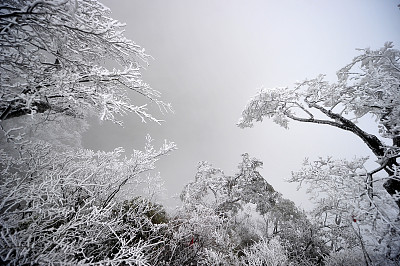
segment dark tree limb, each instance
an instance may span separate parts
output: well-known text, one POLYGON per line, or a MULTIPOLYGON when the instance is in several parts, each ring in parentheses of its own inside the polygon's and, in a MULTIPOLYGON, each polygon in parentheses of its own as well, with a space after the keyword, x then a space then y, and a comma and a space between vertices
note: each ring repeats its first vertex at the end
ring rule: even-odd
MULTIPOLYGON (((368 133, 364 131, 351 121, 345 118, 341 115, 333 112, 315 103, 305 99, 310 108, 315 108, 332 120, 315 119, 312 115, 308 118, 303 118, 297 117, 289 113, 284 114, 289 118, 295 121, 329 125, 335 127, 351 132, 359 137, 378 158, 383 158, 387 155, 385 147, 386 145, 376 136, 368 133)), ((393 156, 381 162, 381 166, 379 171, 383 170, 390 176, 394 176, 394 167, 400 166, 396 159, 400 156, 398 156, 393 156)), ((385 182, 383 186, 388 193, 392 196, 399 192, 400 192, 400 181, 397 177, 392 177, 385 182)), ((393 140, 393 146, 399 148, 400 146, 400 137, 395 137, 393 140)), ((400 199, 395 201, 400 210, 400 199)), ((369 181, 372 185, 372 173, 369 181)))

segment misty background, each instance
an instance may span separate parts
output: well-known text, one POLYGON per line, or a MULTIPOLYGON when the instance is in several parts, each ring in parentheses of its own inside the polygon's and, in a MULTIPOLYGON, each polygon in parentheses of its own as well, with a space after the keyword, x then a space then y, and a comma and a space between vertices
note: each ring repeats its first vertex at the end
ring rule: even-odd
MULTIPOLYGON (((83 144, 85 148, 109 151, 121 146, 128 152, 143 147, 147 132, 153 137, 156 148, 166 139, 175 142, 179 149, 158 162, 156 170, 160 172, 166 189, 166 198, 179 194, 185 184, 193 180, 198 162, 205 160, 229 174, 235 173, 242 154, 246 152, 264 162, 264 166, 260 173, 274 188, 299 206, 306 208, 310 206, 304 190, 296 191, 297 184, 285 183, 293 171, 299 170, 305 157, 313 158, 329 156, 340 158, 373 155, 361 140, 347 132, 327 126, 293 123, 289 124, 289 131, 267 120, 250 129, 240 129, 235 125, 249 99, 263 86, 267 88, 292 86, 297 81, 315 77, 319 74, 326 74, 329 81, 336 81, 336 71, 350 62, 358 53, 355 48, 381 48, 386 41, 393 41, 396 49, 400 48, 400 12, 397 1, 385 0, 318 1, 313 0, 249 1, 230 0, 214 1, 157 0, 151 1, 121 0, 117 1, 103 0, 104 4, 112 10, 112 17, 127 24, 125 35, 144 48, 154 59, 143 73, 143 80, 162 93, 162 99, 172 104, 175 113, 160 114, 157 106, 149 106, 155 117, 165 120, 161 125, 149 122, 144 124, 135 114, 123 117, 124 128, 105 122, 92 121, 90 129, 84 135, 83 144)), ((377 133, 374 121, 362 120, 361 127, 371 133, 377 133)), ((165 200, 164 204, 170 207, 178 204, 178 200, 165 200)), ((145 101, 136 94, 130 94, 134 103, 145 101)))

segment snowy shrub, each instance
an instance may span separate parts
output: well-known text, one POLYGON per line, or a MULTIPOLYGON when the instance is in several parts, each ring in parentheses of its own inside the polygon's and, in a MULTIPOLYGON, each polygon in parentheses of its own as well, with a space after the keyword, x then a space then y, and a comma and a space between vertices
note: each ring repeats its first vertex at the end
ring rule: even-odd
POLYGON ((257 266, 261 266, 265 265, 272 266, 279 266, 290 265, 287 255, 278 238, 273 238, 270 240, 263 239, 255 244, 248 248, 243 250, 245 255, 242 259, 242 263, 246 265, 257 266))

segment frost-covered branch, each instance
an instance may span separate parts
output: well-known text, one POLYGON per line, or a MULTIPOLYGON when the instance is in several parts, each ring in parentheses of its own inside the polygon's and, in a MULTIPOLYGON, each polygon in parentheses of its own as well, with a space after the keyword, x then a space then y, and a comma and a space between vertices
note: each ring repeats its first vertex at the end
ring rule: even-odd
POLYGON ((393 200, 382 188, 383 178, 372 176, 385 168, 380 167, 368 173, 364 165, 368 158, 356 158, 352 160, 338 160, 320 158, 312 162, 305 160, 303 168, 299 171, 293 173, 290 181, 305 185, 313 200, 316 204, 313 214, 326 230, 331 242, 335 249, 356 247, 360 240, 371 253, 375 254, 375 261, 382 261, 395 256, 400 248, 398 244, 400 239, 400 226, 398 222, 398 214, 396 206, 393 200), (353 227, 361 228, 361 232, 354 235, 359 241, 354 242, 354 238, 351 234, 353 227), (345 237, 345 233, 350 235, 345 237))
POLYGON ((161 94, 142 81, 141 72, 149 57, 142 48, 124 36, 123 31, 125 25, 111 18, 109 9, 95 0, 65 0, 33 1, 11 0, 0 4, 0 124, 1 141, 0 161, 0 264, 15 265, 35 264, 40 265, 153 265, 157 249, 165 241, 162 231, 166 213, 155 219, 161 208, 151 203, 137 188, 150 181, 142 174, 149 174, 159 159, 177 148, 173 142, 166 142, 158 149, 154 148, 148 135, 144 151, 136 150, 129 156, 123 156, 124 151, 119 147, 110 152, 96 152, 80 148, 81 133, 88 127, 86 118, 91 115, 120 124, 119 116, 134 112, 144 122, 148 121, 161 122, 148 111, 146 103, 134 104, 128 91, 159 107, 161 113, 172 109, 160 99, 161 94), (131 193, 122 195, 128 186, 131 193))
POLYGON ((162 121, 153 117, 147 110, 145 105, 135 105, 126 95, 126 90, 131 90, 157 105, 164 111, 171 111, 171 106, 159 99, 160 93, 142 81, 140 72, 143 68, 142 64, 147 64, 149 57, 142 48, 123 35, 124 24, 109 17, 110 10, 96 1, 64 0, 66 1, 13 1, 1 7, 0 28, 1 54, 0 63, 2 70, 1 81, 0 116, 2 120, 29 114, 48 112, 61 113, 76 116, 98 115, 100 119, 119 122, 116 116, 132 112, 138 115, 143 122, 150 120, 158 123, 162 121), (108 66, 114 66, 113 70, 108 66))
MULTIPOLYGON (((398 165, 395 156, 388 160, 386 150, 394 148, 399 148, 400 142, 400 51, 393 48, 393 43, 386 43, 383 48, 374 51, 369 49, 360 50, 364 53, 353 59, 353 61, 338 72, 338 81, 331 84, 324 80, 325 76, 321 75, 314 79, 304 81, 296 84, 294 88, 283 88, 263 89, 251 99, 243 111, 237 126, 242 128, 252 127, 254 122, 259 122, 265 118, 269 118, 282 127, 287 128, 290 120, 306 123, 324 124, 351 132, 359 137, 377 157, 380 162, 386 162, 384 169, 390 175, 394 174, 391 168, 398 165), (378 137, 363 130, 356 125, 357 120, 369 114, 375 117, 382 137, 392 139, 393 147, 388 146, 378 137)), ((390 179, 384 184, 385 188, 390 195, 394 195, 400 191, 400 182, 395 179, 390 179)), ((400 200, 396 201, 400 209, 400 200)))
POLYGON ((12 264, 21 264, 35 262, 41 264, 60 262, 64 263, 97 265, 112 262, 128 263, 133 261, 147 265, 153 245, 158 245, 161 240, 154 226, 149 221, 145 214, 151 210, 148 204, 139 202, 123 212, 118 210, 121 203, 116 194, 127 180, 141 182, 141 173, 154 169, 154 165, 160 156, 165 155, 176 148, 173 143, 167 143, 157 151, 148 142, 145 152, 135 151, 131 158, 122 157, 123 149, 117 149, 112 152, 96 152, 81 149, 75 150, 56 151, 49 143, 41 142, 24 144, 20 149, 20 157, 11 156, 3 150, 0 151, 0 192, 3 197, 0 201, 0 247, 0 257, 2 261, 12 264), (111 191, 116 191, 111 198, 108 194, 111 191), (147 239, 137 236, 148 235, 147 239))

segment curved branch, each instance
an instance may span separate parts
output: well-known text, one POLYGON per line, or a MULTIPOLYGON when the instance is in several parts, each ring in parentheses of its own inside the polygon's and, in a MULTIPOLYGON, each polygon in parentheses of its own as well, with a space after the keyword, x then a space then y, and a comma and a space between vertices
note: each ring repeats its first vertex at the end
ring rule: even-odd
POLYGON ((378 157, 384 156, 384 144, 374 135, 368 133, 364 131, 348 119, 344 118, 342 115, 338 114, 326 109, 325 108, 314 103, 306 101, 311 108, 315 108, 330 118, 335 120, 335 122, 329 121, 332 123, 325 123, 345 130, 353 133, 362 139, 374 154, 378 157))
POLYGON ((285 114, 287 117, 291 119, 296 121, 309 123, 324 124, 340 128, 344 129, 342 125, 339 123, 333 121, 327 120, 316 119, 312 117, 313 118, 303 118, 297 117, 291 114, 285 114))

